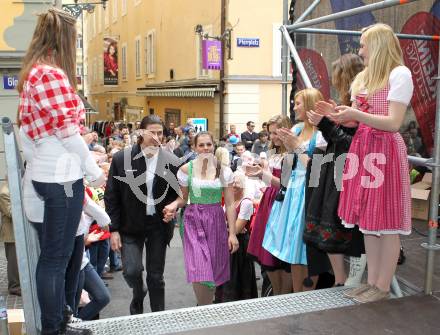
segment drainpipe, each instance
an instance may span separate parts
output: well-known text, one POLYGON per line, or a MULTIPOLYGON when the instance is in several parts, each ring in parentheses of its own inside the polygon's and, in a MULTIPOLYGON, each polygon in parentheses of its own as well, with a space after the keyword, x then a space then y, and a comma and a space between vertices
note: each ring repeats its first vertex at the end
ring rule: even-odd
MULTIPOLYGON (((222 68, 220 71, 219 97, 219 136, 221 139, 224 135, 224 94, 225 86, 224 82, 225 70, 225 41, 222 37, 221 42, 222 49, 221 50, 222 68)), ((226 24, 226 0, 221 0, 221 26, 220 37, 224 35, 226 24)))

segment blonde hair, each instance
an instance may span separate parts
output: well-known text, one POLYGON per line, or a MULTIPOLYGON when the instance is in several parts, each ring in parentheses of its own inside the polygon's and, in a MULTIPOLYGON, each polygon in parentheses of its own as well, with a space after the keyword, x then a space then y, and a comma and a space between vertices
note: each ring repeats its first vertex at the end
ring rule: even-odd
POLYGON ((215 156, 218 162, 223 166, 228 166, 230 165, 230 161, 229 152, 226 148, 222 147, 218 147, 215 152, 215 156))
POLYGON ((56 8, 51 8, 46 12, 39 15, 35 30, 30 44, 23 61, 22 69, 19 76, 19 82, 17 88, 20 93, 23 89, 23 85, 26 80, 31 69, 36 63, 42 63, 58 67, 64 71, 72 87, 76 90, 76 19, 66 12, 56 8))
MULTIPOLYGON (((269 131, 269 127, 273 124, 274 124, 279 128, 289 128, 289 130, 292 126, 291 119, 286 116, 281 115, 277 115, 273 117, 267 122, 267 128, 269 131)), ((281 146, 277 149, 277 153, 282 154, 286 152, 287 152, 287 150, 284 145, 285 144, 281 144, 281 146)), ((271 141, 269 150, 274 148, 273 142, 271 141)))
MULTIPOLYGON (((314 110, 315 108, 315 104, 316 102, 324 100, 324 98, 322 94, 318 89, 314 88, 307 88, 297 92, 294 97, 295 101, 298 97, 302 97, 305 111, 314 110)), ((308 122, 307 117, 305 121, 306 122, 308 122)))
POLYGON ((336 60, 332 64, 332 84, 338 92, 340 102, 344 105, 351 105, 351 100, 350 87, 354 79, 358 73, 364 69, 363 61, 361 57, 357 55, 352 53, 348 53, 343 55, 336 60))
POLYGON ((365 89, 369 96, 380 89, 384 88, 388 83, 390 72, 396 67, 403 64, 402 53, 399 42, 391 27, 382 23, 378 23, 362 29, 362 37, 367 48, 369 57, 368 64, 364 70, 357 75, 352 85, 352 95, 356 95, 361 91, 365 89))

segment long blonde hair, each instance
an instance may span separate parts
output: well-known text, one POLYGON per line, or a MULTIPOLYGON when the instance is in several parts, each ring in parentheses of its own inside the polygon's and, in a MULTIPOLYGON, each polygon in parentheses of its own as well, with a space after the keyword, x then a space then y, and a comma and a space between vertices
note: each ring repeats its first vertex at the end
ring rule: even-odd
MULTIPOLYGON (((300 97, 302 97, 305 111, 315 110, 315 104, 319 101, 325 100, 322 94, 318 89, 314 88, 307 88, 297 92, 294 97, 295 100, 300 97)), ((314 126, 309 122, 307 117, 303 120, 304 126, 304 130, 307 129, 314 131, 316 130, 316 127, 314 126)))
POLYGON ((360 56, 352 53, 347 53, 338 58, 337 60, 332 63, 332 84, 336 89, 338 93, 339 97, 340 103, 344 105, 351 105, 351 99, 350 88, 353 81, 357 74, 364 69, 363 61, 360 56))
POLYGON ((68 78, 72 87, 76 90, 76 19, 64 11, 56 8, 51 8, 46 12, 39 15, 33 37, 23 61, 22 69, 19 76, 18 91, 22 92, 24 84, 32 67, 37 63, 41 63, 56 66, 63 70, 68 78))
POLYGON ((403 64, 402 51, 398 40, 390 26, 382 23, 378 23, 362 29, 362 35, 367 48, 369 57, 368 64, 365 69, 356 76, 352 86, 352 95, 356 95, 361 91, 366 89, 369 96, 387 85, 391 71, 396 67, 403 64))
MULTIPOLYGON (((267 123, 267 128, 268 130, 270 125, 274 124, 279 128, 287 128, 291 129, 292 125, 290 118, 286 116, 280 115, 276 115, 271 118, 267 123)), ((281 147, 277 148, 277 153, 280 154, 287 152, 287 150, 283 143, 281 143, 281 147)), ((273 142, 271 141, 269 149, 273 149, 275 148, 273 142)))

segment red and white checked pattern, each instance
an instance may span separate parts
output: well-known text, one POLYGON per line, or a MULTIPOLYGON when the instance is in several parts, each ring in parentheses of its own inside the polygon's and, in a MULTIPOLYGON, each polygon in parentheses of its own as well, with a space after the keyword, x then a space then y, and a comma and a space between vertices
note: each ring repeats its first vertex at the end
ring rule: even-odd
POLYGON ((24 84, 23 89, 20 95, 19 110, 19 117, 24 131, 33 140, 40 139, 49 136, 55 135, 59 138, 63 138, 71 136, 81 131, 81 121, 85 120, 85 110, 82 101, 70 84, 68 78, 62 70, 45 64, 35 64, 29 73, 28 77, 24 84))
MULTIPOLYGON (((361 124, 353 139, 349 152, 356 155, 359 159, 359 168, 354 178, 344 181, 339 203, 338 214, 347 224, 357 224, 362 232, 375 234, 390 233, 398 233, 409 234, 411 230, 411 206, 409 173, 406 147, 400 134, 378 130, 361 124), (371 153, 383 153, 387 159, 385 164, 374 163, 374 167, 382 172, 384 179, 383 183, 377 188, 366 188, 361 185, 361 176, 371 176, 371 163, 368 171, 364 163, 364 157, 371 153)), ((388 115, 389 103, 388 98, 389 86, 375 93, 367 100, 362 96, 357 96, 356 101, 358 108, 365 112, 377 115, 388 115)), ((349 170, 351 162, 347 160, 345 167, 345 173, 349 170)))

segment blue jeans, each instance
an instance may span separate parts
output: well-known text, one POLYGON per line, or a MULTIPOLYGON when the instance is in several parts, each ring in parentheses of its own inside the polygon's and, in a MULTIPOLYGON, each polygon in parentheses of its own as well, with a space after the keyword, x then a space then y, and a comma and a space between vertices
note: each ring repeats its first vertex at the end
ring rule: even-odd
POLYGON ((44 217, 39 236, 41 251, 36 270, 37 293, 41 311, 42 334, 50 334, 59 331, 63 320, 63 312, 65 301, 65 279, 66 271, 74 246, 75 238, 81 215, 84 196, 84 191, 83 180, 80 179, 66 186, 66 190, 70 185, 74 194, 66 194, 64 185, 56 183, 44 183, 33 181, 33 184, 36 191, 44 200, 44 217))
POLYGON ((121 258, 119 252, 116 252, 111 249, 110 250, 109 254, 110 268, 112 270, 117 269, 121 267, 121 258))
POLYGON ((101 276, 104 270, 105 265, 109 256, 110 246, 110 239, 106 239, 92 243, 88 249, 90 258, 90 263, 92 264, 99 276, 101 276))
POLYGON ((74 312, 75 308, 75 299, 78 287, 79 278, 81 269, 82 260, 84 252, 84 235, 79 235, 75 239, 74 249, 66 271, 65 293, 66 297, 65 296, 66 303, 74 312))
POLYGON ((81 292, 84 288, 89 294, 91 301, 81 309, 77 315, 80 319, 85 320, 93 320, 96 316, 110 301, 110 295, 109 291, 100 277, 97 273, 92 265, 89 262, 81 272, 78 290, 76 306, 78 306, 80 298, 81 292))

